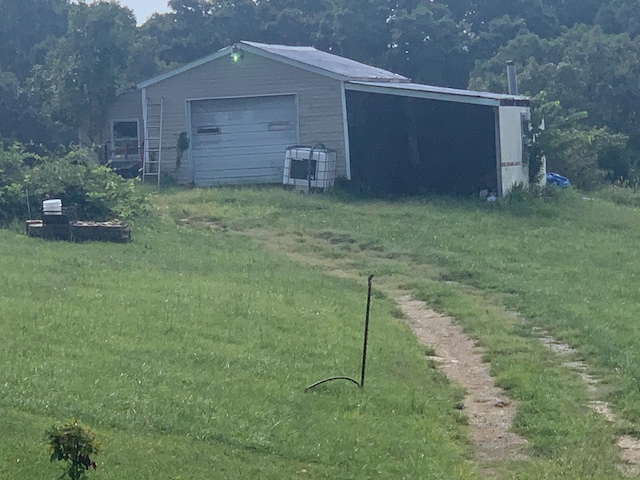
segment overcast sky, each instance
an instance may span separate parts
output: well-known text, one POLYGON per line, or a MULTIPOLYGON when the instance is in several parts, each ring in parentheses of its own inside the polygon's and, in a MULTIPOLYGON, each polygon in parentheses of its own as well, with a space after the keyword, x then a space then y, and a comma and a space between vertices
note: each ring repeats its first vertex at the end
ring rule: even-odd
POLYGON ((119 0, 121 4, 130 8, 134 11, 138 24, 142 24, 154 12, 159 12, 161 13, 166 12, 170 9, 167 6, 167 0, 119 0))

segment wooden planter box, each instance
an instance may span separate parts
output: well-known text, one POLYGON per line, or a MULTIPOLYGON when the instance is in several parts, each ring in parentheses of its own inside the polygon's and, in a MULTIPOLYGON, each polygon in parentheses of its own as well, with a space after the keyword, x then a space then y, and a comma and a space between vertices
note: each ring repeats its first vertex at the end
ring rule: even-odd
POLYGON ((105 222, 82 222, 80 221, 67 224, 43 224, 42 220, 26 220, 26 232, 28 236, 59 240, 70 240, 78 242, 87 241, 105 241, 118 242, 122 243, 131 241, 131 234, 130 227, 124 224, 105 222))

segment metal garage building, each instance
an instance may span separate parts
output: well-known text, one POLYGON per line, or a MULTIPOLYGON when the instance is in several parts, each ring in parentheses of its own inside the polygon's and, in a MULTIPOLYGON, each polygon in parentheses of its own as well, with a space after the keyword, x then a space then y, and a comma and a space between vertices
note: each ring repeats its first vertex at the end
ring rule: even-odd
POLYGON ((308 47, 297 47, 241 42, 179 68, 141 83, 134 89, 121 95, 111 109, 104 126, 103 137, 110 158, 144 161, 144 176, 159 180, 160 172, 170 174, 180 183, 208 186, 251 183, 278 183, 282 181, 285 151, 288 146, 323 144, 337 152, 335 177, 347 177, 363 189, 408 192, 428 190, 461 193, 487 188, 503 193, 516 183, 527 183, 528 173, 523 147, 523 129, 529 114, 529 100, 524 97, 434 87, 412 83, 406 77, 308 47))

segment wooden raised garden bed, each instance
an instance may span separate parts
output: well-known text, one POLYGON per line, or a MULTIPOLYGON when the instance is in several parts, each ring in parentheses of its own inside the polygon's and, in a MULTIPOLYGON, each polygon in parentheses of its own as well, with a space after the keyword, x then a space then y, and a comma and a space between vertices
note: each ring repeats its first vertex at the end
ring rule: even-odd
POLYGON ((27 220, 26 225, 26 232, 28 236, 59 240, 67 240, 79 242, 86 241, 98 241, 127 242, 131 241, 131 234, 130 227, 124 224, 117 222, 97 222, 79 221, 67 223, 59 223, 55 224, 45 223, 41 220, 27 220))

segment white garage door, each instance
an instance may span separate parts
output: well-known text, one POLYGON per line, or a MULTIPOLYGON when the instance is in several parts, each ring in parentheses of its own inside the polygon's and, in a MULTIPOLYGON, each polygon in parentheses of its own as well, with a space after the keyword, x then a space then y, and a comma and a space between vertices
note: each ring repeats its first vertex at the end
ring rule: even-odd
POLYGON ((287 147, 298 143, 296 102, 294 95, 273 96, 191 101, 192 158, 193 164, 194 183, 201 186, 227 184, 256 183, 271 183, 282 182, 285 152, 287 147))

